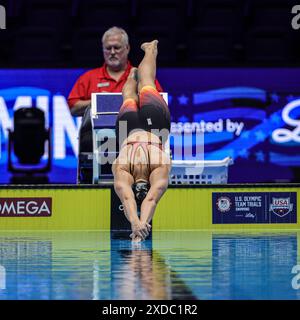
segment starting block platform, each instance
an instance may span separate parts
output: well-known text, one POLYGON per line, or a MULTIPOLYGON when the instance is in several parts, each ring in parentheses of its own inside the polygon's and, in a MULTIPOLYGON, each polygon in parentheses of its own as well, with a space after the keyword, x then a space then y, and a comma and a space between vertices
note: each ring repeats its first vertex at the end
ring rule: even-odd
MULTIPOLYGON (((80 177, 82 172, 85 170, 92 172, 92 179, 91 183, 102 185, 113 185, 113 176, 111 170, 111 164, 118 154, 116 142, 115 129, 115 125, 119 109, 122 103, 122 93, 92 93, 92 106, 90 110, 90 115, 92 126, 93 148, 93 152, 79 154, 78 169, 78 184, 82 183, 80 177), (108 162, 103 164, 103 159, 108 162)), ((170 173, 169 182, 172 185, 217 184, 224 184, 228 182, 228 168, 233 162, 229 156, 221 160, 172 160, 172 168, 170 173)), ((164 151, 171 156, 170 145, 168 140, 164 146, 164 151)), ((168 103, 168 94, 165 92, 161 94, 164 100, 168 103)))

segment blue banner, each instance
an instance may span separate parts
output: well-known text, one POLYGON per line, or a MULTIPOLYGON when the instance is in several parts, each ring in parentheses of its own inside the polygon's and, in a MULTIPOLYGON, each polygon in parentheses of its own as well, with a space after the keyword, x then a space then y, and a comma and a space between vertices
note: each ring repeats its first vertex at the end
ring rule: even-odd
MULTIPOLYGON (((169 92, 169 106, 171 113, 171 148, 176 159, 200 159, 202 139, 197 139, 197 133, 204 132, 204 158, 208 160, 219 160, 229 156, 233 158, 234 164, 229 171, 229 182, 280 182, 293 180, 295 168, 300 168, 300 98, 299 83, 300 69, 260 69, 209 68, 205 69, 159 69, 157 76, 165 92, 169 92), (193 152, 188 155, 183 150, 191 147, 193 152)), ((52 128, 53 152, 53 168, 49 176, 51 183, 75 183, 78 149, 78 132, 82 118, 73 118, 70 114, 66 99, 74 83, 85 70, 81 69, 40 69, 38 70, 0 70, 0 135, 1 139, 0 158, 0 183, 8 183, 10 178, 7 172, 7 129, 12 128, 13 112, 21 107, 34 105, 45 111, 48 126, 52 128)))
POLYGON ((296 192, 238 192, 234 193, 213 193, 212 196, 213 220, 213 224, 257 224, 264 223, 268 224, 287 223, 297 223, 297 196, 296 192))

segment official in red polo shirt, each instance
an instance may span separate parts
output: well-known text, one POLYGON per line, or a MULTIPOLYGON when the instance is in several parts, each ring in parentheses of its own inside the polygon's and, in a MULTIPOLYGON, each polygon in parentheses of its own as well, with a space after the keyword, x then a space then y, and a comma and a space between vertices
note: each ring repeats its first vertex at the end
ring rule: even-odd
MULTIPOLYGON (((87 152, 89 153, 93 151, 92 128, 90 115, 91 95, 94 92, 121 92, 132 67, 128 60, 128 56, 130 49, 128 35, 124 29, 116 27, 112 27, 105 32, 102 38, 103 53, 105 62, 103 66, 89 71, 80 76, 74 85, 68 97, 68 102, 72 116, 83 116, 79 134, 80 140, 79 149, 79 153, 87 152)), ((92 172, 89 171, 85 172, 82 171, 80 180, 84 183, 92 183, 92 172)), ((157 80, 156 83, 157 90, 161 92, 163 91, 157 80)))
MULTIPOLYGON (((91 103, 91 94, 94 92, 121 92, 132 67, 128 60, 128 56, 130 49, 128 37, 127 33, 122 28, 112 27, 105 32, 102 38, 103 52, 105 62, 102 67, 91 70, 85 73, 77 80, 70 93, 68 98, 68 102, 72 116, 81 116, 84 114, 85 110, 91 103)), ((156 79, 156 86, 158 91, 162 92, 162 88, 156 79)))

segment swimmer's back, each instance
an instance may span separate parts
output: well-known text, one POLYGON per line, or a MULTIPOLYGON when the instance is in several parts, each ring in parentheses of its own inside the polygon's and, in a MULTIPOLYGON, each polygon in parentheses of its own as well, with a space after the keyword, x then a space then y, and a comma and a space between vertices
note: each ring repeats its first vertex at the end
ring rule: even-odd
POLYGON ((134 142, 143 142, 158 143, 160 144, 161 142, 158 136, 155 135, 150 132, 142 130, 138 130, 130 134, 124 141, 122 145, 123 146, 129 143, 134 142))
POLYGON ((126 139, 124 141, 121 148, 118 159, 114 160, 113 169, 115 169, 115 166, 132 174, 138 178, 139 175, 145 178, 144 176, 151 174, 152 171, 163 165, 171 166, 170 156, 164 151, 159 138, 155 135, 145 131, 138 131, 133 133, 126 139))

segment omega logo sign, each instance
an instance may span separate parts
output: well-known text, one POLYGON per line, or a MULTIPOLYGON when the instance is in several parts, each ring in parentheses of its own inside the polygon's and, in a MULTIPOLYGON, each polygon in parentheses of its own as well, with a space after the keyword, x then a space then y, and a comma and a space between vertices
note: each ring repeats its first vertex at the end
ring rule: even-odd
POLYGON ((52 215, 52 198, 0 198, 0 217, 48 217, 52 215))

